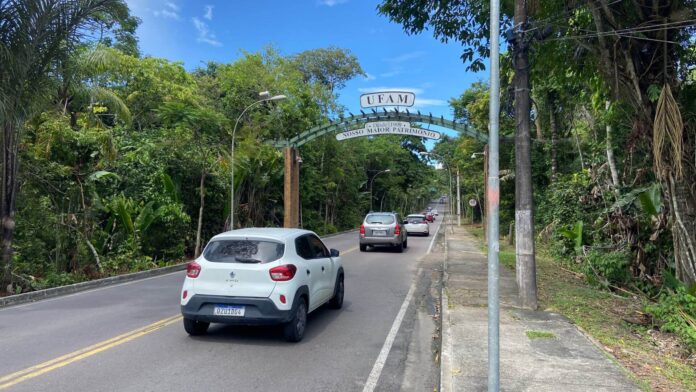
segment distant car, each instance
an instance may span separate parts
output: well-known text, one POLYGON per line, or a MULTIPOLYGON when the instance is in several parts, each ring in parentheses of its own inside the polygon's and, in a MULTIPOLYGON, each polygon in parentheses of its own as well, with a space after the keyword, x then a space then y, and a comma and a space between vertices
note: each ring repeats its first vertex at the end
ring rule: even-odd
POLYGON ((398 214, 393 212, 372 212, 367 215, 360 227, 359 242, 359 247, 362 252, 367 251, 367 247, 384 246, 390 246, 396 248, 397 252, 402 252, 408 245, 408 240, 407 233, 398 214))
POLYGON ((431 212, 433 214, 436 216, 439 216, 438 210, 436 209, 432 209, 431 212))
POLYGON ((426 220, 430 222, 434 222, 435 219, 433 213, 431 212, 429 212, 425 214, 426 220))
POLYGON ((282 324, 286 340, 296 342, 303 338, 308 314, 325 304, 337 309, 342 307, 344 296, 344 272, 339 252, 334 249, 328 250, 314 232, 299 229, 249 228, 222 233, 212 238, 205 248, 201 256, 187 265, 187 274, 182 288, 180 304, 185 331, 191 335, 201 335, 206 333, 210 323, 245 325, 282 324))
POLYGON ((429 237, 429 224, 427 220, 425 215, 419 214, 412 214, 407 216, 406 220, 404 222, 404 226, 406 230, 409 235, 414 234, 421 234, 429 237))

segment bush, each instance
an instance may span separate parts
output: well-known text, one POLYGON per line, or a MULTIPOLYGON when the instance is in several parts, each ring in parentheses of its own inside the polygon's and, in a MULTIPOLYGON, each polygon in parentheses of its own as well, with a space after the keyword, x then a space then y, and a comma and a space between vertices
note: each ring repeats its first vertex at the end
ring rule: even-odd
POLYGON ((592 249, 584 258, 581 268, 586 277, 591 284, 597 284, 607 286, 610 284, 624 284, 628 282, 631 276, 630 271, 630 256, 628 253, 621 251, 608 252, 605 250, 592 249))
POLYGON ((663 293, 660 298, 657 304, 646 306, 645 310, 662 323, 660 330, 674 333, 680 337, 686 344, 690 350, 696 351, 696 296, 691 294, 683 287, 678 287, 675 292, 663 293))

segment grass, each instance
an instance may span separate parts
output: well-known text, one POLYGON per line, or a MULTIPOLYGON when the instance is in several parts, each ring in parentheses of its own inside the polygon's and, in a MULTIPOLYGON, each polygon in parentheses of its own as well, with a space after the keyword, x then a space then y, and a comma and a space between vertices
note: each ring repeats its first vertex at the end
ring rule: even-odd
MULTIPOLYGON (((538 292, 540 309, 562 314, 578 326, 598 344, 611 357, 629 371, 630 375, 644 391, 696 391, 696 364, 683 360, 684 350, 679 348, 678 339, 671 335, 655 331, 650 326, 627 321, 641 317, 644 304, 639 296, 623 297, 589 285, 583 278, 564 267, 560 261, 555 260, 541 249, 536 258, 538 292)), ((514 247, 509 245, 506 240, 500 239, 500 262, 503 266, 514 269, 515 265, 514 247)), ((483 246, 483 228, 470 226, 467 230, 481 241, 483 246)), ((531 338, 530 334, 536 331, 527 331, 527 336, 531 338)))
POLYGON ((545 331, 541 331, 529 330, 525 332, 527 336, 530 340, 541 339, 554 339, 556 338, 555 334, 545 331))

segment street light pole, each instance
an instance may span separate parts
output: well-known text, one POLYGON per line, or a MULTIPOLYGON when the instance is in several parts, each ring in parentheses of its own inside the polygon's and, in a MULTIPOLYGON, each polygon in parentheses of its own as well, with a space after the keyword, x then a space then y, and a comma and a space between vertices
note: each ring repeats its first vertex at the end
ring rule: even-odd
POLYGON ((496 392, 500 391, 499 366, 500 361, 499 320, 499 211, 500 194, 499 173, 499 127, 500 105, 500 67, 499 63, 500 7, 500 0, 490 0, 490 91, 489 122, 490 126, 488 150, 486 156, 488 170, 487 175, 486 204, 488 227, 487 225, 488 269, 488 304, 488 392, 496 392))
POLYGON ((234 230, 234 181, 235 159, 235 137, 237 128, 241 119, 248 110, 258 104, 269 101, 276 101, 283 100, 287 98, 285 95, 280 95, 272 96, 266 91, 259 93, 259 96, 263 98, 247 106, 237 118, 233 129, 231 147, 231 155, 230 159, 231 165, 231 181, 230 204, 230 230, 234 230))
POLYGON ((451 216, 453 212, 452 204, 452 200, 454 197, 452 183, 452 173, 449 166, 446 161, 443 157, 437 154, 430 152, 423 151, 418 154, 425 156, 432 156, 440 160, 446 168, 448 172, 449 182, 448 206, 450 218, 450 228, 453 233, 452 220, 451 216))
POLYGON ((388 173, 392 171, 390 169, 386 169, 381 171, 380 171, 374 175, 370 181, 370 187, 369 185, 370 193, 370 211, 372 211, 373 203, 373 195, 372 188, 374 180, 379 174, 384 173, 388 173))
POLYGON ((461 226, 461 201, 460 182, 460 178, 459 167, 457 167, 457 182, 456 180, 457 186, 457 210, 458 222, 458 226, 461 226))

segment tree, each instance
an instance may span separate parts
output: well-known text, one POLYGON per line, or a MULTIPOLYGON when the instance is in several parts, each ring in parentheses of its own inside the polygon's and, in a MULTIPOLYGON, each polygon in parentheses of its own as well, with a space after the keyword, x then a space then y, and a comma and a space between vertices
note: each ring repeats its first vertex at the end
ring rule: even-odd
POLYGON ((3 289, 9 288, 11 283, 12 244, 15 225, 18 163, 18 149, 21 131, 26 121, 39 111, 47 101, 52 83, 50 70, 54 63, 63 53, 71 51, 89 29, 101 24, 104 19, 122 20, 128 16, 128 8, 122 0, 80 0, 72 1, 50 0, 8 0, 0 3, 0 60, 3 65, 0 69, 0 121, 2 125, 2 184, 0 206, 0 214, 2 226, 2 261, 0 282, 3 289))
POLYGON ((526 0, 515 0, 514 21, 514 38, 512 42, 514 74, 514 100, 516 128, 515 137, 515 218, 516 272, 520 305, 526 308, 537 309, 537 299, 534 224, 534 211, 532 181, 530 115, 529 53, 529 34, 524 32, 528 21, 526 0))
MULTIPOLYGON (((516 167, 516 234, 517 273, 521 306, 536 309, 536 286, 534 240, 534 222, 531 170, 531 138, 529 134, 530 107, 528 57, 529 35, 524 33, 527 23, 527 8, 525 0, 515 0, 514 5, 514 38, 512 42, 513 51, 516 131, 515 135, 516 167)), ((450 39, 458 41, 464 46, 462 58, 474 71, 483 69, 483 59, 488 56, 487 38, 489 34, 489 5, 487 1, 477 0, 457 0, 446 2, 423 2, 412 0, 384 0, 378 9, 394 21, 403 25, 405 30, 410 33, 421 33, 428 25, 433 27, 434 35, 445 42, 450 39)), ((510 20, 505 11, 510 2, 503 2, 503 29, 507 28, 510 20)))

